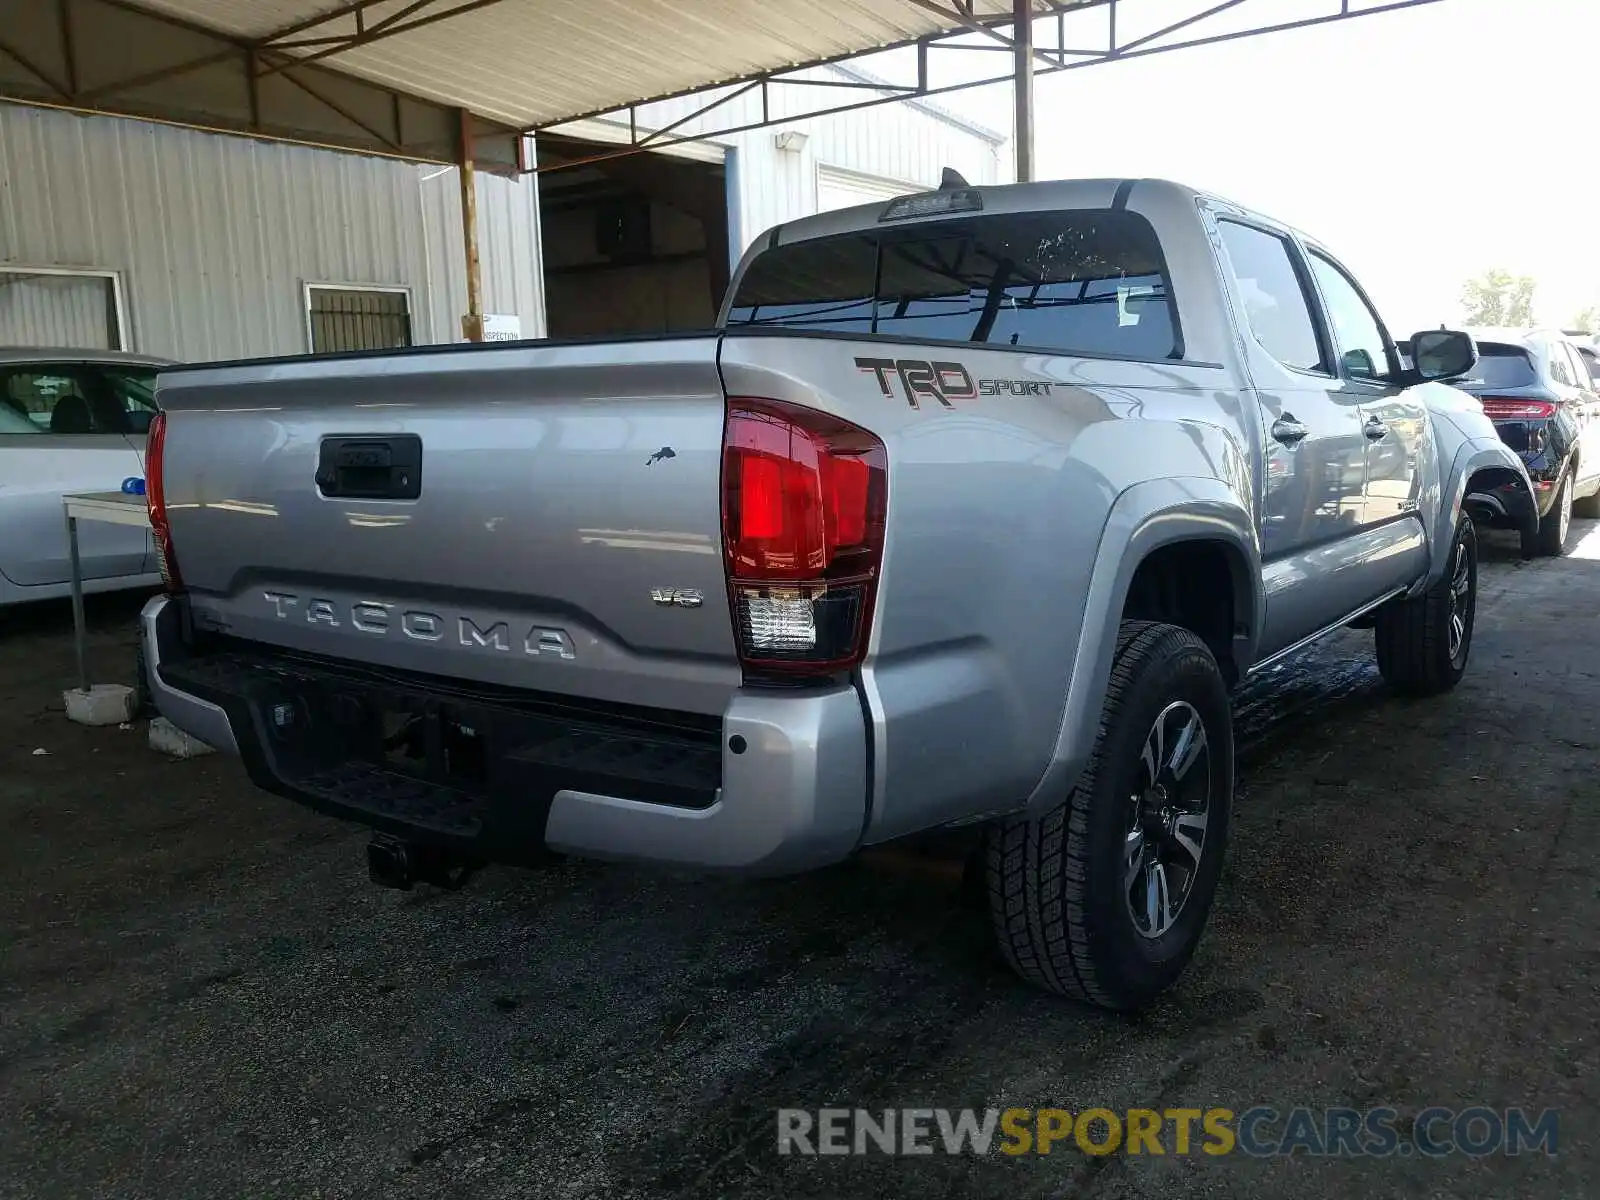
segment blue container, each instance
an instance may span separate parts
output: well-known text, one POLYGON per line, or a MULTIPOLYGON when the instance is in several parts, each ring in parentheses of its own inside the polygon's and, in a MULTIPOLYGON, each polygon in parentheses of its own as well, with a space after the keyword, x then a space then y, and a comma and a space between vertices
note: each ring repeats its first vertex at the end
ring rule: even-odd
POLYGON ((141 477, 128 477, 123 480, 121 490, 123 494, 145 496, 145 480, 141 477))

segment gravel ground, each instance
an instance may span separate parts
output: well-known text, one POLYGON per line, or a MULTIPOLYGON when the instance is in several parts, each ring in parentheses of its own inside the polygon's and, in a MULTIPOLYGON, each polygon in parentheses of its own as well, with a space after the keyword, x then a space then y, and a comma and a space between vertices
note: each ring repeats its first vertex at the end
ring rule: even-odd
MULTIPOLYGON (((1593 1195, 1600 1042, 1593 981, 1600 956, 1596 784, 1600 527, 1578 521, 1570 558, 1520 564, 1500 540, 1487 551, 1472 671, 1451 697, 1412 704, 1387 696, 1371 662, 1370 635, 1348 632, 1240 696, 1241 778, 1230 863, 1209 935, 1184 983, 1157 1009, 1134 1018, 1103 1015, 1027 990, 997 964, 982 911, 952 876, 897 859, 858 864, 795 880, 742 885, 577 863, 541 873, 489 870, 460 893, 381 891, 364 880, 363 833, 254 790, 230 760, 169 761, 145 748, 143 730, 80 729, 60 714, 60 690, 71 677, 70 618, 64 605, 0 614, 0 1196, 678 1197, 747 1196, 1377 1197, 1593 1195), (1475 1104, 1560 1109, 1559 1155, 1367 1159, 1085 1156, 1065 1146, 1048 1157, 796 1158, 776 1154, 777 1106, 1111 1107, 1392 1106, 1402 1114, 1475 1104)), ((90 598, 96 678, 128 677, 137 598, 90 598)))

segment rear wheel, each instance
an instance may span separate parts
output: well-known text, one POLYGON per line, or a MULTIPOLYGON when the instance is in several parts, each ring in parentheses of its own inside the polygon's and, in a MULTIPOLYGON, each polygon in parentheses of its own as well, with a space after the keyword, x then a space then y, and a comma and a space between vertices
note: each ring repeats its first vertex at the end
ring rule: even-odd
POLYGON ((1433 695, 1453 689, 1464 675, 1470 653, 1475 620, 1477 572, 1477 542, 1472 519, 1464 513, 1460 516, 1444 576, 1420 597, 1391 603, 1380 611, 1375 628, 1378 667, 1385 680, 1396 690, 1413 695, 1433 695))
POLYGON ((1557 493, 1550 509, 1541 520, 1532 545, 1533 553, 1543 556, 1561 556, 1564 552, 1573 509, 1571 473, 1562 476, 1557 485, 1557 493))
POLYGON ((1145 1007, 1178 979, 1197 947, 1217 888, 1228 834, 1234 775, 1231 717, 1225 681, 1208 647, 1191 632, 1168 624, 1126 621, 1122 626, 1098 736, 1088 766, 1076 786, 1049 811, 1004 821, 989 829, 985 853, 990 912, 1004 959, 1023 979, 1054 992, 1114 1010, 1145 1007))

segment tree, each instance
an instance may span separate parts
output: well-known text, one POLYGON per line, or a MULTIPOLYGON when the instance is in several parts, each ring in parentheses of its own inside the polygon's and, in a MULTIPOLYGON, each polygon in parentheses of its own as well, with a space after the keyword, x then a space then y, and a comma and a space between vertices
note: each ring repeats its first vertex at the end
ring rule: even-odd
POLYGON ((1462 294, 1462 304, 1465 311, 1465 323, 1469 325, 1522 327, 1533 325, 1533 303, 1536 281, 1530 276, 1514 276, 1508 271, 1496 268, 1466 282, 1462 294))
POLYGON ((1600 333, 1600 307, 1591 306, 1578 313, 1574 318, 1570 328, 1588 334, 1600 333))

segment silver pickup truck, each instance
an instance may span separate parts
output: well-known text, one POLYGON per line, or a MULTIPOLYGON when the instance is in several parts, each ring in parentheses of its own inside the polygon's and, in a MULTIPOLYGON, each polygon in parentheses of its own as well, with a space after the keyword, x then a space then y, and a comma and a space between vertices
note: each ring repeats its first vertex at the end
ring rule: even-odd
POLYGON ((1004 958, 1042 987, 1117 1009, 1145 1005, 1178 977, 1198 944, 1223 864, 1234 778, 1229 688, 1323 633, 1370 625, 1384 677, 1410 694, 1449 690, 1467 667, 1478 560, 1472 515, 1524 523, 1535 513, 1528 475, 1471 398, 1440 382, 1474 366, 1472 339, 1446 330, 1414 334, 1410 365, 1353 279, 1323 247, 1264 217, 1169 182, 1108 180, 971 188, 956 180, 934 192, 803 219, 769 231, 743 257, 716 329, 696 335, 451 347, 175 368, 160 375, 147 495, 170 592, 143 611, 142 634, 156 704, 177 726, 242 759, 258 786, 376 830, 368 865, 380 883, 454 882, 483 861, 531 863, 560 854, 759 874, 798 872, 922 830, 982 824, 994 926, 1004 958))

